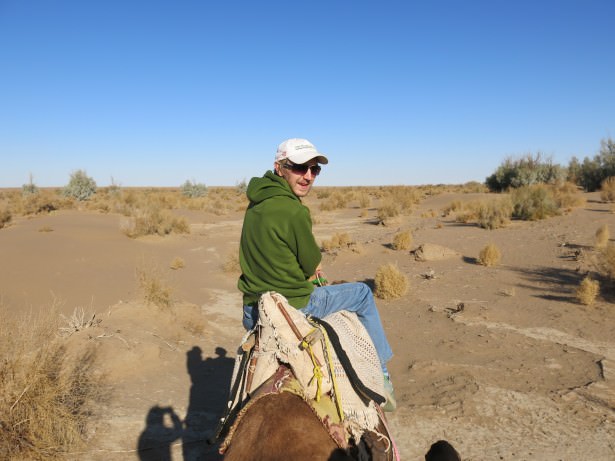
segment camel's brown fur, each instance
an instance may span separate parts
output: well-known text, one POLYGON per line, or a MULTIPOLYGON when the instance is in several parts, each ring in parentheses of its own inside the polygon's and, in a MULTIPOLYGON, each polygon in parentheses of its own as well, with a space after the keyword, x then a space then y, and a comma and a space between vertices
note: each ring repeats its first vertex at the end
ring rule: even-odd
POLYGON ((343 450, 339 449, 334 441, 310 408, 300 397, 288 392, 265 396, 251 406, 250 410, 239 423, 230 445, 225 454, 224 461, 350 461, 354 460, 343 450))
POLYGON ((314 412, 302 398, 290 392, 282 392, 278 394, 270 394, 260 398, 252 404, 237 426, 230 445, 226 451, 224 461, 354 461, 359 459, 359 452, 364 453, 362 459, 368 459, 372 461, 392 461, 395 457, 389 441, 380 434, 387 432, 382 422, 378 429, 379 433, 369 432, 364 434, 359 447, 353 445, 347 450, 340 449, 314 412))

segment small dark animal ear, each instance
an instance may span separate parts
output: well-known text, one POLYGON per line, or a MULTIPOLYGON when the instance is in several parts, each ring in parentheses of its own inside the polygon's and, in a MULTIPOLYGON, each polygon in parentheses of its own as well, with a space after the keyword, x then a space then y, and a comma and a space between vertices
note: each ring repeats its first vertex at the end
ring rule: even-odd
POLYGON ((444 440, 440 440, 431 445, 429 450, 425 456, 425 461, 461 461, 460 456, 450 443, 444 440))

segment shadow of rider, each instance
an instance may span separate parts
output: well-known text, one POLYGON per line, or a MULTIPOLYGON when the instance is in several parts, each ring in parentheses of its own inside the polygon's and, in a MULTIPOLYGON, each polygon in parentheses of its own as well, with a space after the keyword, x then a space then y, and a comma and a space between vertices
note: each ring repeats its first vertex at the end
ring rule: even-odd
POLYGON ((217 427, 219 418, 223 415, 228 397, 229 386, 234 366, 234 358, 227 357, 227 350, 221 347, 216 347, 215 351, 216 357, 209 357, 203 360, 201 347, 195 346, 186 353, 187 363, 187 370, 191 379, 188 410, 184 421, 183 448, 183 461, 209 460, 207 461, 221 460, 222 458, 217 452, 217 446, 208 445, 205 441, 217 427))

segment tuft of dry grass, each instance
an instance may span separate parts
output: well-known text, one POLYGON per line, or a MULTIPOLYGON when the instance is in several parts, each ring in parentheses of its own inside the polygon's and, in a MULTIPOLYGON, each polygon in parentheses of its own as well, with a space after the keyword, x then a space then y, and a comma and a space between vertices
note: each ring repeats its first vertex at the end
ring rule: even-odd
POLYGON ((171 261, 170 266, 170 268, 173 270, 177 270, 185 267, 185 261, 180 257, 176 257, 171 261))
POLYGON ((66 322, 66 325, 59 327, 60 334, 63 336, 69 336, 85 329, 97 326, 102 320, 97 319, 95 314, 90 315, 86 313, 83 307, 76 307, 70 317, 67 317, 60 313, 61 318, 66 322))
POLYGON ((346 208, 352 196, 348 192, 340 191, 342 190, 334 192, 327 197, 324 202, 320 204, 320 211, 329 211, 346 208))
POLYGON ((615 280, 615 246, 612 242, 608 242, 605 247, 602 251, 599 258, 598 264, 601 272, 612 280, 615 280))
POLYGON ((378 297, 385 300, 399 298, 407 293, 409 284, 407 276, 401 272, 395 264, 386 264, 379 267, 375 276, 375 287, 374 294, 378 297))
POLYGON ((5 459, 51 460, 63 459, 65 454, 83 448, 94 414, 94 409, 104 402, 107 390, 102 378, 94 372, 95 347, 88 347, 75 354, 68 354, 66 340, 57 334, 60 323, 56 310, 52 308, 35 316, 31 314, 15 318, 3 311, 0 326, 0 423, 0 458, 5 459))
POLYGON ((399 232, 395 235, 393 239, 392 248, 396 250, 407 250, 411 247, 413 240, 411 232, 408 230, 399 232))
POLYGON ((503 227, 509 223, 511 215, 513 211, 513 206, 508 198, 503 198, 499 199, 493 200, 480 204, 477 210, 477 222, 480 227, 491 230, 503 227))
POLYGON ((172 233, 190 233, 189 225, 185 218, 175 216, 169 211, 156 204, 151 204, 142 209, 137 209, 133 210, 133 219, 123 230, 126 235, 132 238, 148 235, 158 235, 163 236, 172 233))
POLYGON ((345 233, 335 233, 330 240, 323 240, 321 246, 323 251, 328 252, 336 250, 350 248, 357 244, 350 236, 349 234, 344 232, 345 233))
POLYGON ((226 260, 223 265, 223 272, 231 274, 240 274, 241 272, 240 262, 239 255, 238 251, 234 251, 227 256, 226 260))
POLYGON ((490 243, 483 248, 479 253, 478 262, 483 265, 489 267, 498 265, 501 259, 501 253, 498 247, 494 244, 490 243))
POLYGON ((381 206, 377 210, 377 218, 380 223, 386 226, 396 222, 401 212, 400 205, 392 200, 385 200, 381 206))
POLYGON ((608 202, 615 202, 615 177, 611 176, 603 180, 601 184, 601 188, 600 196, 603 201, 608 202))
POLYGON ((586 276, 581 282, 579 286, 576 291, 576 297, 578 301, 582 304, 587 305, 592 305, 595 301, 599 293, 600 288, 598 280, 593 280, 590 276, 586 276))
POLYGON ((0 229, 1 229, 6 226, 10 222, 12 218, 12 214, 10 210, 7 208, 4 208, 0 209, 0 229))
POLYGON ((151 268, 137 268, 137 277, 139 286, 144 300, 148 305, 152 304, 162 309, 170 309, 172 305, 172 300, 171 298, 172 290, 165 280, 160 275, 158 270, 150 267, 151 268))
POLYGON ((595 240, 594 238, 596 248, 605 248, 609 242, 610 234, 609 228, 607 224, 605 224, 598 228, 595 234, 595 240))

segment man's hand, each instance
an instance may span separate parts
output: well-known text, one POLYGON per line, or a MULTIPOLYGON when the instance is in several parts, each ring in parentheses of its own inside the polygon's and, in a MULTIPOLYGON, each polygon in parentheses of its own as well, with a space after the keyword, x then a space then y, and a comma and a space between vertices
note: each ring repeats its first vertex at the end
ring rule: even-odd
POLYGON ((315 274, 309 278, 309 282, 310 281, 316 286, 324 286, 328 284, 328 281, 325 276, 322 270, 322 266, 320 263, 316 269, 315 274))

